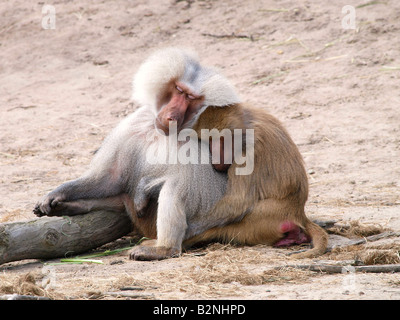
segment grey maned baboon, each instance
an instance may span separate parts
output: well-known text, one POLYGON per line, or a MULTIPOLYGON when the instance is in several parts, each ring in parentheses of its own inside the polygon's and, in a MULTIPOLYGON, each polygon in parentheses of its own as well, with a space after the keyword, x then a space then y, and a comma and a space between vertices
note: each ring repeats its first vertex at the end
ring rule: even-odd
MULTIPOLYGON (((287 133, 278 121, 263 111, 247 107, 241 104, 231 84, 216 70, 201 65, 195 55, 187 51, 175 48, 168 48, 152 54, 140 67, 134 79, 134 99, 142 106, 113 130, 95 156, 88 171, 81 177, 58 187, 37 204, 34 211, 37 215, 78 214, 101 208, 120 211, 125 209, 131 214, 133 222, 147 237, 158 238, 133 249, 130 256, 134 259, 161 259, 179 254, 183 245, 190 245, 199 241, 219 240, 250 244, 261 243, 283 245, 306 242, 311 236, 315 248, 302 255, 309 256, 320 254, 326 249, 326 233, 305 216, 304 207, 308 192, 307 179, 300 154, 287 133), (220 163, 208 164, 150 164, 146 155, 155 150, 163 157, 170 155, 171 146, 165 147, 169 143, 171 123, 175 124, 179 133, 188 128, 194 128, 202 139, 199 145, 210 142, 210 152, 217 155, 220 163), (237 150, 231 150, 232 164, 226 162, 224 146, 229 144, 225 138, 203 137, 200 129, 214 129, 222 130, 249 129, 254 131, 254 142, 243 136, 243 145, 237 150), (236 161, 243 152, 247 152, 246 159, 254 159, 254 170, 247 174, 236 174, 244 165, 236 161), (228 185, 226 191, 226 174, 217 171, 228 171, 228 185), (154 203, 158 197, 158 208, 154 203)), ((204 153, 196 159, 204 159, 204 153)), ((178 147, 185 143, 180 141, 178 147)))

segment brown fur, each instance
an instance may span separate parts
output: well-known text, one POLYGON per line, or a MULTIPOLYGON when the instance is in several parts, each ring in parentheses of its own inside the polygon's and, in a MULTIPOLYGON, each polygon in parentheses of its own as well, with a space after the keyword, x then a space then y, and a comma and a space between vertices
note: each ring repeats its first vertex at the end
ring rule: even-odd
POLYGON ((215 240, 232 241, 236 243, 252 245, 259 244, 273 244, 284 236, 280 231, 280 225, 285 221, 292 221, 305 231, 313 240, 314 248, 306 252, 293 256, 297 258, 312 257, 324 253, 327 246, 327 235, 324 230, 312 222, 306 217, 304 208, 308 195, 308 183, 302 157, 297 147, 279 121, 265 111, 247 106, 237 104, 232 106, 222 107, 209 107, 203 112, 194 128, 200 136, 200 130, 216 128, 220 130, 225 129, 254 129, 254 172, 249 175, 236 175, 234 169, 238 166, 234 161, 228 171, 228 184, 226 194, 214 207, 210 215, 223 216, 230 215, 233 223, 222 227, 213 228, 185 242, 186 246, 199 242, 215 240), (247 212, 244 217, 239 219, 247 212))
POLYGON ((126 196, 124 200, 125 209, 128 213, 132 220, 133 225, 138 232, 146 238, 155 239, 157 238, 157 230, 156 226, 157 214, 157 199, 151 198, 148 203, 146 207, 146 214, 139 216, 135 210, 133 201, 131 200, 129 196, 126 196))

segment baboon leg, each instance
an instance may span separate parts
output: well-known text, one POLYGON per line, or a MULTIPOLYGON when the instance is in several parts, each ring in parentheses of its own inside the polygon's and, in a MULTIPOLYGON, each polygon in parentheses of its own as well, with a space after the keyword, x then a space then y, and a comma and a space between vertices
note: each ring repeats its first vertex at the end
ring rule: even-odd
POLYGON ((264 244, 272 245, 284 237, 284 233, 282 232, 280 227, 286 214, 285 213, 286 206, 284 201, 280 201, 269 199, 256 203, 252 211, 245 216, 240 222, 233 223, 222 227, 216 227, 208 230, 201 234, 189 239, 184 242, 184 247, 189 247, 194 244, 199 242, 220 241, 227 243, 234 243, 247 245, 264 244))
POLYGON ((300 208, 294 208, 291 202, 284 200, 278 200, 268 199, 258 202, 255 206, 253 211, 244 217, 242 221, 224 226, 210 229, 201 234, 189 239, 184 242, 184 247, 187 248, 197 243, 216 241, 220 241, 226 243, 235 243, 245 245, 265 244, 270 245, 285 246, 304 243, 313 242, 313 248, 305 252, 293 256, 293 258, 311 258, 323 254, 326 250, 328 239, 326 232, 320 227, 308 219, 303 212, 296 211, 300 208))
POLYGON ((185 207, 185 202, 181 198, 181 194, 177 191, 176 184, 178 180, 168 180, 163 186, 160 192, 158 200, 157 221, 157 241, 137 246, 130 251, 130 258, 134 260, 159 260, 177 256, 181 254, 182 243, 187 227, 185 207))
POLYGON ((126 212, 130 217, 134 228, 145 237, 153 239, 157 237, 156 223, 157 215, 157 199, 150 197, 148 206, 144 208, 145 212, 142 218, 138 216, 135 210, 133 202, 128 194, 122 194, 118 196, 100 199, 93 199, 79 200, 67 202, 59 202, 57 205, 57 210, 53 210, 53 215, 61 216, 65 215, 70 216, 82 214, 97 210, 104 210, 118 213, 122 213, 126 212))
POLYGON ((84 199, 72 201, 68 201, 64 202, 62 201, 58 202, 56 207, 53 208, 50 215, 53 216, 64 216, 62 215, 71 216, 88 213, 97 210, 102 210, 118 212, 124 212, 126 209, 124 198, 128 195, 119 195, 119 196, 97 199, 84 199))
POLYGON ((246 245, 266 244, 271 245, 278 243, 284 239, 289 238, 286 244, 302 243, 308 240, 308 239, 302 230, 303 228, 302 222, 291 220, 291 217, 299 217, 293 211, 298 209, 293 207, 290 202, 283 200, 266 199, 255 204, 254 209, 239 222, 234 223, 221 227, 213 228, 184 242, 184 246, 187 247, 199 242, 220 241, 227 243, 229 242, 246 245))
MULTIPOLYGON (((57 213, 63 210, 62 205, 58 209, 59 203, 72 202, 80 200, 91 200, 108 198, 112 198, 122 194, 123 190, 120 183, 117 178, 107 176, 103 171, 101 175, 96 175, 93 169, 89 172, 86 175, 72 181, 64 183, 52 191, 40 200, 35 206, 33 210, 33 213, 38 216, 57 216, 61 214, 57 213)), ((96 202, 80 203, 79 202, 71 206, 72 212, 77 212, 81 210, 86 213, 84 208, 90 205, 97 205, 96 202)))

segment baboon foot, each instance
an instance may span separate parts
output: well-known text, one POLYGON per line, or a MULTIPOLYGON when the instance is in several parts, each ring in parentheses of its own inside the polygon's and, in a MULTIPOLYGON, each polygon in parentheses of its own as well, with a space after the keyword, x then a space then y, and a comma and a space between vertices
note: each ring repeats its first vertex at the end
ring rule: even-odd
POLYGON ((65 198, 61 195, 48 195, 36 204, 33 210, 34 214, 39 217, 44 216, 55 216, 60 215, 60 211, 63 209, 61 204, 64 199, 65 198))
POLYGON ((161 260, 174 257, 178 257, 181 253, 179 249, 173 248, 169 248, 161 246, 149 245, 150 241, 153 242, 152 240, 148 241, 145 241, 144 243, 135 247, 131 250, 129 254, 129 258, 133 260, 147 261, 156 260, 161 260))

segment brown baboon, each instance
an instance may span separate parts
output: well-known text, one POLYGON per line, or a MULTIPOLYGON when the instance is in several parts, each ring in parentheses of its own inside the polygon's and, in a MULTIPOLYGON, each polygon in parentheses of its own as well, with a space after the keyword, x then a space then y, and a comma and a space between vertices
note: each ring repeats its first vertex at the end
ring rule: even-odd
MULTIPOLYGON (((219 161, 213 165, 217 171, 228 171, 228 185, 226 194, 208 214, 214 219, 231 223, 210 229, 186 241, 184 245, 190 245, 197 242, 214 240, 231 241, 244 244, 255 244, 262 243, 280 246, 313 241, 314 248, 304 253, 298 254, 293 257, 311 257, 324 253, 327 245, 327 235, 323 229, 308 219, 304 210, 308 195, 308 182, 302 158, 298 149, 280 122, 265 111, 240 103, 231 87, 221 90, 220 86, 212 92, 213 96, 225 97, 230 96, 234 97, 235 102, 214 104, 209 102, 209 84, 204 79, 218 77, 212 69, 202 66, 193 58, 187 58, 187 65, 180 75, 169 78, 165 77, 165 84, 158 95, 163 103, 157 117, 156 126, 168 135, 168 124, 172 121, 176 121, 179 129, 190 127, 196 130, 198 136, 205 142, 210 142, 210 151, 219 161), (230 137, 237 138, 233 132, 239 129, 242 134, 242 144, 237 148, 230 137), (244 170, 250 163, 238 163, 237 159, 241 157, 246 152, 246 159, 252 161, 251 170, 244 170), (247 141, 247 129, 253 130, 254 140, 247 141), (227 138, 220 134, 226 129, 232 133, 227 138), (214 134, 203 134, 206 128, 209 133, 216 129, 214 134), (187 104, 194 101, 198 104, 187 104)), ((146 86, 142 86, 142 93, 146 92, 146 86)), ((174 70, 172 62, 169 67, 174 70)))

